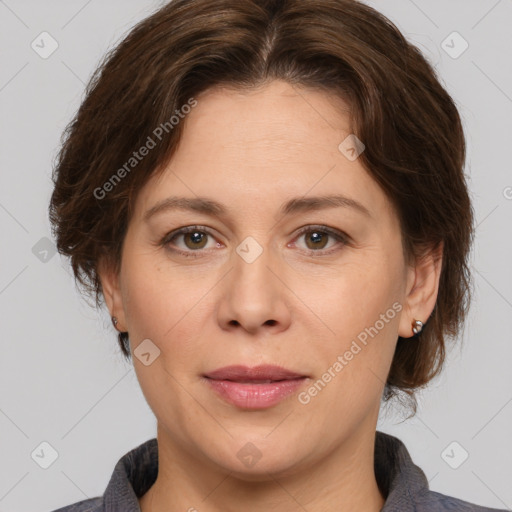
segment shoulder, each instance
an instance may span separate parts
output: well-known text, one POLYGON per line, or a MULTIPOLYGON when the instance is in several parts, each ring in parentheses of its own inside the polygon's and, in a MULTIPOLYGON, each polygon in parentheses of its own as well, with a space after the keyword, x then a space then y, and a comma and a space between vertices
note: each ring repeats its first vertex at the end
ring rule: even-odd
POLYGON ((499 509, 486 507, 468 502, 463 500, 433 491, 429 491, 424 494, 417 496, 417 512, 446 512, 450 511, 465 512, 507 512, 507 509, 499 509))
POLYGON ((99 497, 88 499, 54 510, 53 512, 103 512, 103 498, 99 497))
POLYGON ((398 437, 377 430, 376 436, 374 464, 376 480, 383 494, 387 496, 385 504, 380 512, 403 512, 407 511, 422 512, 507 512, 507 508, 490 508, 475 504, 431 490, 425 474, 420 467, 414 463, 404 443, 398 437))

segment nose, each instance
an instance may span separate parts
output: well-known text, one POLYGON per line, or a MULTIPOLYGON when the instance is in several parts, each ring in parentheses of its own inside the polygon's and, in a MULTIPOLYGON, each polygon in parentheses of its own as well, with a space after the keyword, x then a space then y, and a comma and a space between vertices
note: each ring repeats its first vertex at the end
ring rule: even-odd
POLYGON ((241 329, 252 334, 262 333, 267 331, 275 334, 287 329, 290 325, 291 317, 290 305, 293 294, 286 284, 287 266, 266 248, 253 260, 245 257, 243 250, 239 253, 234 254, 232 268, 223 281, 218 309, 218 322, 223 330, 233 331, 241 329))

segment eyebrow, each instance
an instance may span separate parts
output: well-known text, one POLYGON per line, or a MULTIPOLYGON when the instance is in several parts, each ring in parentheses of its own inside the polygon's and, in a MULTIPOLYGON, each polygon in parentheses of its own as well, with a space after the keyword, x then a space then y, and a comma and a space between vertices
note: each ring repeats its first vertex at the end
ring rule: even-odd
MULTIPOLYGON (((373 217, 368 208, 359 202, 351 198, 341 195, 327 195, 325 196, 301 197, 292 199, 283 204, 280 210, 280 215, 284 216, 288 216, 295 213, 300 213, 323 210, 324 209, 341 207, 346 208, 351 208, 371 218, 373 217)), ((211 199, 204 197, 188 198, 171 196, 157 203, 145 212, 143 218, 146 222, 155 215, 174 210, 186 210, 219 217, 225 216, 229 213, 229 209, 220 203, 211 199)))

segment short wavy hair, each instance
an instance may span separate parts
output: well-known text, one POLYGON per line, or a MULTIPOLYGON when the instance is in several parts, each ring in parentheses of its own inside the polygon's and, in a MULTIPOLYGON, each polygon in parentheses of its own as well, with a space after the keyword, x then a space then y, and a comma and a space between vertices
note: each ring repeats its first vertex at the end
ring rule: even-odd
MULTIPOLYGON (((59 253, 69 256, 76 282, 101 305, 102 291, 97 269, 100 259, 119 272, 123 242, 138 192, 151 176, 160 172, 172 156, 187 122, 171 122, 197 94, 217 85, 249 90, 279 78, 295 85, 336 94, 350 105, 351 130, 366 146, 359 160, 394 205, 400 221, 404 254, 408 262, 443 242, 443 257, 437 302, 417 341, 399 337, 383 395, 385 401, 399 394, 411 399, 416 413, 415 390, 427 384, 441 369, 445 359, 445 338, 457 336, 469 308, 472 281, 467 260, 474 233, 474 217, 464 173, 466 147, 462 124, 456 105, 419 49, 407 41, 391 21, 368 5, 352 0, 173 0, 136 25, 104 58, 88 83, 80 108, 64 132, 52 176, 54 187, 49 207, 50 220, 59 253), (142 158, 132 161, 134 152, 143 147, 158 127, 158 144, 142 158)), ((118 333, 119 346, 126 359, 130 359, 129 333, 118 333)))

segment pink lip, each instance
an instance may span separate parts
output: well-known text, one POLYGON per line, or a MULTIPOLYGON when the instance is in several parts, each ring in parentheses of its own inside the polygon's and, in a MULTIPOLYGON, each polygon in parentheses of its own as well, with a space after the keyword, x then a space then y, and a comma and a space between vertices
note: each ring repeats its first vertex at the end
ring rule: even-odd
POLYGON ((252 368, 238 365, 221 368, 205 375, 210 386, 221 396, 229 402, 241 408, 252 409, 263 409, 277 404, 294 392, 305 382, 307 376, 296 373, 277 366, 263 365, 252 368))
POLYGON ((204 375, 210 379, 221 380, 239 381, 237 382, 256 380, 271 380, 275 381, 293 379, 305 377, 305 375, 296 373, 281 367, 273 365, 262 365, 250 368, 242 365, 234 365, 218 369, 204 375))

